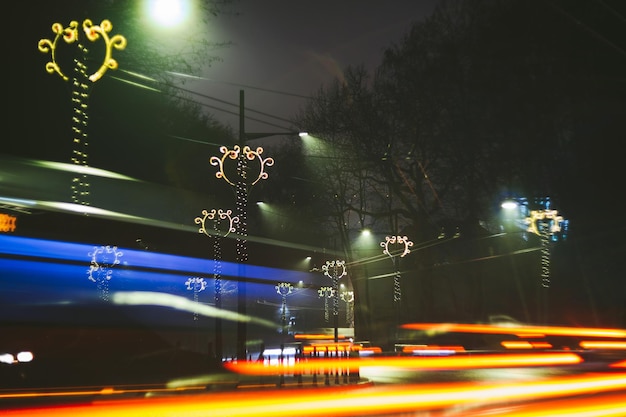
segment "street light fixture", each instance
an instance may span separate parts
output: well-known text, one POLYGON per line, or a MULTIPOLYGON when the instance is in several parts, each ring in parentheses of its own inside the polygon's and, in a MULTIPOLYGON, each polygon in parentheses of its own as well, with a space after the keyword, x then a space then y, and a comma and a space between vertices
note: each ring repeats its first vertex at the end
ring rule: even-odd
POLYGON ((281 324, 282 322, 282 334, 284 338, 286 331, 286 310, 287 304, 286 300, 288 295, 292 293, 293 289, 293 284, 282 282, 275 286, 278 294, 281 295, 282 299, 281 324))
MULTIPOLYGON (((204 278, 198 277, 191 277, 186 280, 185 285, 187 290, 193 291, 194 301, 194 305, 195 303, 196 307, 199 302, 199 293, 206 289, 206 282, 204 278)), ((194 311, 193 319, 196 323, 198 320, 198 315, 197 311, 194 311)))
POLYGON ((334 260, 328 261, 322 267, 324 274, 332 280, 332 289, 331 296, 333 299, 333 310, 334 332, 334 342, 338 344, 338 320, 339 298, 339 279, 347 274, 345 265, 345 261, 339 260, 334 260))
MULTIPOLYGON (((222 237, 219 228, 221 221, 228 221, 227 229, 223 236, 224 238, 236 230, 234 225, 239 221, 238 217, 232 215, 232 210, 214 209, 209 210, 202 210, 202 217, 197 217, 194 219, 195 223, 200 225, 199 232, 207 236, 214 238, 213 245, 214 267, 213 275, 214 277, 214 296, 215 306, 218 310, 222 308, 221 285, 221 262, 222 258, 220 238, 222 237), (213 222, 213 233, 210 233, 207 229, 207 219, 213 222)), ((222 325, 222 319, 219 313, 215 318, 215 357, 221 363, 223 356, 222 325)))
POLYGON ((528 210, 526 199, 522 199, 523 203, 521 203, 517 200, 506 200, 500 205, 505 211, 506 215, 505 219, 510 222, 512 221, 519 222, 520 229, 534 234, 539 236, 541 244, 540 250, 541 256, 541 284, 538 290, 538 321, 545 322, 547 318, 548 290, 551 284, 550 277, 550 258, 551 240, 556 238, 558 234, 563 238, 567 228, 567 221, 555 210, 550 208, 550 198, 536 199, 534 204, 538 204, 543 209, 532 210, 528 210))
POLYGON ((396 327, 399 323, 400 317, 402 295, 401 292, 401 274, 400 270, 399 259, 410 253, 410 249, 413 245, 413 242, 409 240, 407 236, 396 235, 392 236, 386 236, 384 241, 379 244, 383 249, 383 253, 389 256, 392 261, 395 271, 393 289, 393 299, 395 307, 396 319, 396 327), (398 244, 404 246, 399 256, 391 253, 389 246, 393 245, 391 246, 398 244))
POLYGON ((341 298, 346 304, 346 319, 347 327, 354 328, 354 299, 355 301, 354 291, 346 291, 341 291, 341 298))
POLYGON ((540 321, 547 322, 547 312, 548 296, 546 292, 550 285, 550 237, 555 234, 561 231, 561 225, 564 220, 563 217, 558 214, 557 210, 547 209, 541 210, 530 210, 530 216, 525 219, 528 226, 528 231, 539 236, 541 240, 541 286, 546 290, 540 292, 540 303, 542 314, 540 321))
MULTIPOLYGON (((249 140, 278 135, 300 134, 302 132, 275 132, 253 133, 245 132, 245 120, 244 91, 240 89, 239 112, 239 129, 238 142, 231 150, 224 146, 220 147, 221 157, 214 156, 210 158, 211 165, 218 167, 217 178, 223 179, 230 185, 235 188, 236 204, 236 215, 239 220, 237 224, 236 256, 239 270, 238 291, 238 313, 242 316, 247 315, 246 296, 246 275, 245 266, 248 260, 247 243, 247 217, 249 188, 261 180, 267 179, 269 175, 264 169, 275 164, 272 158, 266 158, 262 157, 263 147, 252 148, 244 144, 249 140), (228 159, 237 161, 236 173, 235 178, 228 177, 224 169, 228 159), (259 171, 251 182, 248 178, 248 162, 256 160, 259 164, 259 171)), ((237 360, 245 360, 247 356, 246 351, 247 325, 246 321, 239 321, 237 327, 237 360)))

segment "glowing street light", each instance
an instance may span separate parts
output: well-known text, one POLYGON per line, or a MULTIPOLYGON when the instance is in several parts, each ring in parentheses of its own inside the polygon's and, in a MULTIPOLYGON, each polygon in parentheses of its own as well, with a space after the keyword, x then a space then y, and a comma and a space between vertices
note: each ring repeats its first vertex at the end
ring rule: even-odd
POLYGON ((177 25, 186 19, 186 18, 190 12, 190 2, 182 0, 148 0, 146 3, 148 13, 152 18, 156 22, 161 26, 166 27, 171 27, 177 25))

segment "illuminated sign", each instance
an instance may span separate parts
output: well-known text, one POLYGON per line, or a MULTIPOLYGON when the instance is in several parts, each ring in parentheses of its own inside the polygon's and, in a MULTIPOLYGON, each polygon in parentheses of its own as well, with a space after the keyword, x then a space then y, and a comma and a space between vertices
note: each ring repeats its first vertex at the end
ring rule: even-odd
POLYGON ((9 215, 0 213, 0 232, 13 232, 16 230, 16 226, 17 218, 14 216, 9 215))

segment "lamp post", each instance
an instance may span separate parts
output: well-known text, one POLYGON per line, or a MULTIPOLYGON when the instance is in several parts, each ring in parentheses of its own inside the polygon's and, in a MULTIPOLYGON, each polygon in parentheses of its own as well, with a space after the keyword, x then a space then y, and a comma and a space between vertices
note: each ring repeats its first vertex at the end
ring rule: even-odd
MULTIPOLYGON (((204 278, 198 277, 191 277, 186 280, 185 285, 187 290, 193 291, 194 300, 194 304, 198 305, 199 299, 199 293, 206 289, 206 282, 204 278)), ((197 311, 194 311, 193 319, 195 323, 198 319, 198 315, 197 311)))
MULTIPOLYGON (((246 265, 248 260, 247 243, 247 217, 249 188, 261 180, 265 180, 269 176, 265 168, 273 165, 275 161, 271 158, 263 158, 263 147, 252 148, 244 144, 249 140, 278 135, 291 135, 299 132, 277 132, 249 133, 245 132, 245 120, 244 91, 240 89, 239 106, 239 129, 238 142, 231 150, 224 146, 220 147, 221 157, 213 156, 209 159, 212 166, 218 166, 217 178, 224 180, 235 189, 236 203, 236 215, 239 220, 237 224, 236 256, 239 270, 238 287, 238 312, 242 318, 247 314, 246 265), (229 158, 237 163, 235 178, 230 178, 224 169, 229 158), (248 162, 258 161, 259 172, 248 178, 248 162)), ((246 360, 247 324, 245 320, 239 320, 237 326, 237 360, 246 360)))
POLYGON ((282 282, 275 286, 277 293, 281 295, 282 299, 281 314, 282 332, 283 338, 286 333, 286 308, 287 304, 286 300, 288 295, 292 293, 293 289, 293 284, 282 282))
POLYGON ((548 297, 547 290, 550 286, 550 237, 555 234, 561 231, 561 223, 565 220, 558 214, 557 210, 547 209, 543 210, 534 210, 530 211, 530 216, 525 219, 528 226, 527 230, 539 236, 541 240, 541 286, 544 290, 539 292, 540 302, 540 321, 545 322, 547 318, 547 311, 548 297))
MULTIPOLYGON (((237 224, 239 220, 235 215, 233 218, 231 210, 213 209, 209 211, 205 210, 202 211, 202 217, 196 217, 194 220, 196 224, 200 224, 199 232, 208 236, 213 236, 214 240, 213 246, 214 252, 214 269, 213 273, 214 279, 214 299, 216 309, 220 310, 222 305, 221 290, 221 261, 222 257, 220 240, 221 236, 219 229, 220 222, 228 220, 228 226, 226 231, 222 237, 225 237, 236 230, 234 224, 237 224), (209 233, 206 227, 207 219, 213 222, 213 233, 209 233)), ((222 319, 219 311, 215 318, 215 355, 221 364, 223 357, 222 324, 222 319)))
POLYGON ((324 274, 332 280, 332 291, 331 296, 333 300, 333 311, 334 333, 334 339, 335 343, 338 343, 338 318, 339 296, 339 279, 347 274, 345 265, 345 261, 337 260, 327 261, 322 267, 324 274))
MULTIPOLYGON (((118 65, 117 61, 112 58, 112 48, 120 50, 125 48, 127 41, 122 35, 116 35, 109 37, 108 33, 113 29, 110 20, 103 20, 100 25, 94 25, 90 19, 85 19, 82 24, 82 29, 87 40, 94 43, 101 38, 104 42, 104 57, 99 68, 94 73, 88 74, 89 69, 87 65, 88 49, 79 33, 77 21, 71 21, 67 27, 63 27, 60 23, 54 23, 51 28, 55 35, 53 40, 41 39, 38 44, 39 52, 50 53, 51 61, 47 62, 45 67, 47 72, 51 74, 56 73, 65 81, 71 80, 58 63, 57 48, 61 40, 68 44, 76 43, 79 55, 74 61, 71 98, 73 106, 72 127, 74 148, 72 152, 71 162, 79 167, 79 171, 88 166, 88 103, 92 83, 98 81, 108 69, 116 69, 118 65)), ((74 204, 88 205, 89 183, 85 171, 80 176, 73 177, 71 187, 71 199, 74 204)))
POLYGON ((91 259, 89 268, 87 272, 89 280, 95 283, 100 292, 102 301, 108 301, 109 297, 109 282, 113 275, 113 270, 112 268, 120 263, 120 258, 124 254, 115 246, 106 245, 106 246, 94 247, 94 250, 87 254, 91 259))
POLYGON ((346 303, 346 322, 348 327, 354 328, 354 299, 355 301, 354 291, 342 291, 340 295, 342 300, 346 303))
POLYGON ((410 247, 413 246, 413 242, 409 240, 407 236, 393 235, 395 236, 386 236, 385 241, 381 242, 380 245, 383 249, 383 253, 389 256, 392 261, 395 271, 393 289, 393 299, 395 307, 396 323, 396 328, 399 323, 402 300, 401 287, 401 275, 399 263, 399 259, 410 253, 410 247), (396 244, 403 245, 403 249, 399 256, 396 254, 394 255, 390 250, 389 245, 394 245, 396 244))
POLYGON ((329 319, 328 299, 330 299, 333 295, 333 287, 329 286, 323 286, 318 289, 318 296, 324 298, 324 318, 327 323, 329 319))

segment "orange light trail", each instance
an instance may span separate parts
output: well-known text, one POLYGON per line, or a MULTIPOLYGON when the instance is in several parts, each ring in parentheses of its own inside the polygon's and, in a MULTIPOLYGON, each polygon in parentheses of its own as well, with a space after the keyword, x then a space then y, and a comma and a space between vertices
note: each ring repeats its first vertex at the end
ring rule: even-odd
POLYGON ((610 364, 609 367, 614 368, 626 368, 626 360, 620 360, 620 361, 610 364))
POLYGON ((626 342, 608 341, 582 341, 578 344, 583 348, 588 349, 615 349, 622 350, 626 349, 626 342))
MULTIPOLYGON (((295 334, 293 339, 300 340, 334 340, 334 335, 322 334, 295 334)), ((338 339, 345 339, 345 335, 338 335, 338 339)))
POLYGON ((87 389, 65 390, 43 391, 30 392, 26 391, 18 391, 4 392, 0 391, 0 399, 23 399, 32 398, 55 397, 107 395, 113 395, 147 393, 180 393, 186 391, 204 390, 206 386, 187 386, 189 387, 170 388, 154 387, 150 388, 146 387, 140 388, 119 388, 107 387, 100 389, 87 389))
MULTIPOLYGON (((146 399, 95 401, 89 404, 61 405, 4 410, 2 416, 57 417, 100 416, 133 417, 235 417, 250 416, 283 417, 345 416, 399 413, 403 412, 476 405, 483 409, 490 404, 497 405, 505 401, 533 401, 558 398, 565 395, 569 396, 599 393, 626 388, 626 373, 601 375, 595 374, 561 377, 538 381, 511 383, 502 382, 486 384, 467 382, 375 386, 363 388, 356 386, 331 388, 240 391, 221 393, 144 398, 146 399)), ((539 416, 603 416, 620 414, 600 414, 601 409, 607 411, 610 404, 596 405, 596 413, 576 414, 577 408, 571 405, 568 414, 555 414, 553 410, 545 408, 539 409, 534 413, 516 413, 514 406, 507 406, 500 415, 524 417, 539 416)), ((614 408, 625 402, 623 394, 612 402, 614 408)), ((592 407, 591 402, 581 403, 580 407, 592 407)), ((486 415, 498 415, 492 410, 486 415)), ((567 404, 572 405, 570 397, 567 404)))
POLYGON ((573 353, 549 352, 538 354, 487 354, 434 357, 427 356, 413 357, 398 356, 388 357, 375 357, 340 359, 315 359, 278 363, 268 363, 252 361, 248 362, 227 362, 223 365, 229 370, 242 374, 263 375, 271 375, 285 373, 317 373, 324 369, 339 369, 355 371, 363 367, 386 367, 419 369, 423 370, 492 368, 560 365, 571 365, 581 363, 583 358, 573 353))
POLYGON ((600 396, 595 395, 590 397, 582 398, 569 398, 558 400, 554 400, 547 402, 532 403, 519 405, 513 408, 507 407, 503 410, 497 410, 489 409, 482 412, 473 412, 468 415, 475 417, 485 416, 494 417, 502 416, 511 417, 622 417, 626 414, 626 396, 621 392, 620 394, 604 394, 600 396))
POLYGON ((504 347, 508 349, 547 349, 552 348, 552 344, 545 342, 532 342, 520 340, 515 340, 513 341, 502 341, 501 344, 504 347))
POLYGON ((464 352, 465 350, 463 346, 456 345, 450 346, 428 345, 406 345, 402 346, 402 353, 411 353, 424 351, 428 352, 429 351, 443 351, 460 352, 464 352))
POLYGON ((492 334, 514 334, 523 337, 531 334, 537 338, 540 334, 547 335, 572 336, 602 337, 617 338, 626 338, 626 330, 621 329, 599 328, 588 328, 549 326, 505 326, 482 324, 433 323, 413 323, 400 326, 406 329, 417 330, 447 332, 477 333, 492 334))

